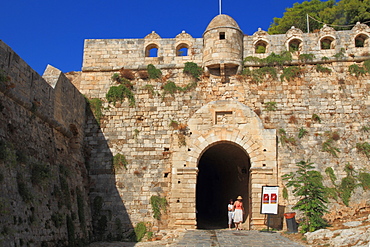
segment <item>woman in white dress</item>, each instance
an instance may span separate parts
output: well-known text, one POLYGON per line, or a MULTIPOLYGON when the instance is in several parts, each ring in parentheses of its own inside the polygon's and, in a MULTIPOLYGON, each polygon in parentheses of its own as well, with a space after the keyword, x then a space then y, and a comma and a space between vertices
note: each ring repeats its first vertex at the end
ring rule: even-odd
POLYGON ((236 229, 237 230, 241 230, 240 225, 242 223, 243 219, 244 209, 242 201, 242 197, 240 196, 238 196, 237 199, 234 204, 234 221, 236 229))

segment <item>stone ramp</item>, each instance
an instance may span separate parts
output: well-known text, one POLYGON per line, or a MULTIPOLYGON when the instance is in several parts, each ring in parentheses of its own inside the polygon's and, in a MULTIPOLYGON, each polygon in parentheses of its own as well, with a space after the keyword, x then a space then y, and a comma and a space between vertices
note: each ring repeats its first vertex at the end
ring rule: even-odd
POLYGON ((166 246, 189 247, 209 247, 213 246, 218 247, 220 246, 225 247, 276 247, 303 247, 303 245, 296 243, 280 235, 280 233, 271 233, 255 231, 240 231, 224 229, 218 229, 216 230, 189 230, 181 234, 178 239, 167 241, 142 242, 140 243, 94 243, 88 246, 91 247, 129 247, 136 246, 134 247, 149 246, 166 246))

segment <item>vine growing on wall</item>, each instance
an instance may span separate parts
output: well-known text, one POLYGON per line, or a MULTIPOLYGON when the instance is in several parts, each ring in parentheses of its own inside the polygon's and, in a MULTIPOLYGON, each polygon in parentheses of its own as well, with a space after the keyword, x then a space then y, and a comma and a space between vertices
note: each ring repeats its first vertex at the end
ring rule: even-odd
POLYGON ((187 62, 186 61, 185 66, 183 70, 183 73, 188 74, 192 76, 196 79, 199 80, 202 73, 202 68, 197 65, 196 63, 192 62, 187 62))
POLYGON ((100 121, 103 115, 102 112, 102 100, 98 98, 93 98, 91 99, 87 99, 88 106, 89 106, 98 124, 100 124, 100 121))
POLYGON ((158 220, 162 220, 161 219, 162 212, 166 212, 167 205, 167 201, 165 197, 162 197, 153 195, 150 199, 150 203, 152 207, 153 213, 153 217, 158 220))

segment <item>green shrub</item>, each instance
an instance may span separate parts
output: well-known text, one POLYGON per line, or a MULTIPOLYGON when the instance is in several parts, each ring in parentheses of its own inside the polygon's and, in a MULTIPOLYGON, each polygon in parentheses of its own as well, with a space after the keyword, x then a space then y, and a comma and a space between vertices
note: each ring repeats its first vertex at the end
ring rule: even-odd
POLYGON ((370 73, 370 59, 369 59, 365 61, 364 61, 363 65, 365 69, 367 72, 368 73, 370 73))
POLYGON ((353 75, 353 73, 356 77, 363 76, 367 73, 366 72, 365 68, 362 67, 357 65, 358 64, 354 64, 350 65, 348 69, 350 74, 353 75))
POLYGON ((197 79, 199 79, 199 78, 202 73, 202 68, 197 65, 196 63, 192 62, 187 62, 186 61, 185 66, 183 70, 183 73, 188 74, 192 76, 197 79))
POLYGON ((363 154, 368 158, 370 158, 370 144, 368 142, 364 142, 362 143, 356 143, 356 145, 357 151, 363 154))
POLYGON ((103 116, 102 111, 102 100, 98 98, 91 98, 93 99, 88 99, 88 104, 90 108, 93 113, 94 116, 98 123, 100 123, 101 117, 103 116))
POLYGON ((252 70, 248 69, 249 68, 243 70, 242 75, 246 76, 251 77, 252 81, 256 83, 261 83, 267 74, 271 76, 273 79, 277 79, 277 72, 275 68, 273 67, 265 66, 267 67, 263 67, 256 69, 252 70))
POLYGON ((315 56, 314 54, 300 54, 298 58, 298 60, 304 63, 308 62, 309 61, 314 61, 312 60, 316 57, 315 56))
POLYGON ((129 88, 122 84, 118 86, 113 86, 111 87, 106 95, 108 102, 112 102, 115 103, 118 101, 122 102, 125 99, 123 98, 128 98, 130 107, 135 105, 135 100, 133 92, 129 88))
POLYGON ((317 72, 330 74, 332 71, 332 70, 323 66, 319 64, 316 65, 316 70, 317 72))
POLYGON ((358 181, 359 179, 360 184, 363 188, 365 190, 369 190, 370 188, 370 175, 369 173, 361 172, 360 172, 358 176, 358 181))
POLYGON ((312 120, 316 122, 321 123, 321 119, 317 114, 313 114, 311 118, 312 120))
POLYGON ((10 77, 6 75, 5 71, 0 69, 0 82, 6 83, 6 82, 10 81, 10 77))
POLYGON ((332 56, 335 57, 336 59, 340 59, 345 57, 345 49, 343 48, 341 48, 340 52, 339 52, 332 56))
POLYGON ((138 242, 140 242, 145 235, 147 231, 146 226, 144 222, 140 222, 135 226, 134 230, 136 238, 135 240, 138 242))
POLYGON ((157 79, 161 78, 162 74, 163 73, 152 64, 149 64, 147 67, 147 71, 150 79, 157 79))
POLYGON ((283 72, 280 77, 280 78, 282 82, 285 78, 286 80, 287 81, 291 81, 291 80, 300 76, 302 72, 302 69, 300 67, 296 66, 291 66, 283 69, 283 72))
POLYGON ((330 138, 329 139, 322 143, 322 151, 328 152, 329 153, 335 157, 338 158, 338 154, 336 153, 340 153, 340 150, 336 147, 334 145, 334 140, 330 138))
POLYGON ((259 54, 267 53, 266 52, 266 47, 261 45, 258 45, 256 49, 256 53, 259 54))
POLYGON ((283 176, 283 180, 288 181, 286 187, 293 187, 293 194, 299 199, 292 209, 297 209, 303 212, 303 219, 300 224, 302 232, 311 232, 328 226, 327 222, 323 219, 323 215, 327 212, 327 208, 325 204, 328 202, 326 195, 326 191, 324 186, 322 182, 323 179, 321 175, 318 171, 312 170, 314 168, 313 164, 308 161, 303 161, 303 160, 297 163, 298 169, 295 173, 292 172, 283 176))
POLYGON ((146 85, 142 87, 144 88, 141 89, 148 90, 150 94, 154 96, 155 95, 156 95, 155 91, 154 90, 154 86, 149 84, 146 85))
POLYGON ((160 220, 161 219, 162 211, 166 212, 167 202, 166 198, 158 196, 151 196, 150 201, 152 207, 153 213, 153 217, 158 220, 160 220))
POLYGON ((275 102, 266 102, 265 105, 265 110, 268 111, 276 111, 277 109, 277 103, 275 102))
POLYGON ((120 169, 123 167, 127 169, 127 167, 126 167, 128 163, 124 155, 119 153, 117 154, 113 157, 113 167, 115 171, 119 170, 120 169))
POLYGON ((298 138, 300 139, 304 137, 308 132, 307 130, 302 127, 299 129, 298 138))
POLYGON ((163 90, 162 97, 165 97, 166 94, 171 94, 173 97, 175 93, 180 92, 186 92, 196 87, 198 83, 194 82, 188 84, 184 87, 180 87, 175 84, 176 83, 172 81, 168 81, 167 83, 163 85, 163 90))

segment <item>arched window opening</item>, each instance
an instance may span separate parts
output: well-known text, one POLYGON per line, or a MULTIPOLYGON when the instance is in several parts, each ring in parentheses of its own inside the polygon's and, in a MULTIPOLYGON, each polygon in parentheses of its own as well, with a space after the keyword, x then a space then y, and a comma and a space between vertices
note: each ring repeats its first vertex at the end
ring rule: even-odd
POLYGON ((294 52, 299 51, 301 47, 302 41, 298 39, 294 39, 290 41, 289 44, 289 50, 290 52, 294 52))
POLYGON ((155 44, 151 44, 147 46, 145 52, 145 56, 148 57, 158 57, 158 49, 159 49, 157 45, 155 44))
POLYGON ((368 41, 369 37, 363 34, 358 35, 355 39, 355 47, 363 47, 367 46, 368 41))
POLYGON ((320 45, 322 50, 331 49, 335 48, 333 46, 333 41, 334 39, 330 37, 326 37, 322 39, 321 38, 320 45))
POLYGON ((189 48, 187 44, 181 44, 177 47, 176 51, 176 55, 179 56, 188 56, 189 48))
POLYGON ((255 53, 260 54, 266 53, 267 43, 268 42, 262 41, 258 41, 255 46, 255 53))

